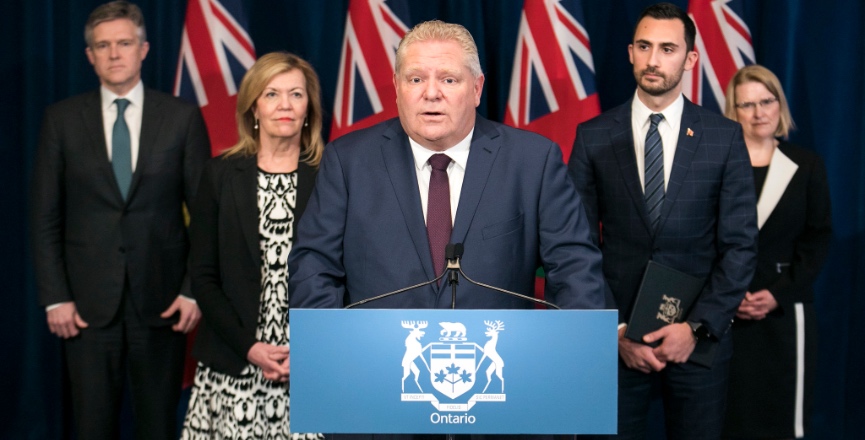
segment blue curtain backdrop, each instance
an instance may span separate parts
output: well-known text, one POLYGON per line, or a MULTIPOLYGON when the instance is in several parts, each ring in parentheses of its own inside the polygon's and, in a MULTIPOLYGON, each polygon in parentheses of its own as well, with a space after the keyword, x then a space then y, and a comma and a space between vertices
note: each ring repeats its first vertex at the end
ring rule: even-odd
MULTIPOLYGON (((745 20, 751 29, 757 60, 778 74, 786 90, 798 128, 791 140, 814 149, 824 158, 829 172, 835 233, 830 258, 816 286, 821 340, 816 412, 811 439, 865 439, 865 367, 865 318, 863 233, 865 229, 865 162, 862 145, 865 140, 865 32, 865 6, 858 0, 745 0, 745 20)), ((5 86, 0 99, 0 200, 2 204, 0 247, 3 310, 0 373, 0 438, 31 439, 68 438, 69 406, 64 391, 59 342, 47 332, 44 312, 37 303, 27 238, 27 190, 42 111, 50 103, 96 87, 97 81, 84 55, 83 25, 89 12, 101 2, 96 0, 29 0, 25 2, 5 2, 0 8, 1 39, 0 82, 5 86)), ((245 7, 251 23, 250 33, 259 54, 275 50, 290 50, 308 59, 318 71, 323 84, 323 101, 328 111, 332 108, 347 1, 246 0, 245 7)), ((502 121, 522 0, 410 0, 411 24, 434 17, 463 24, 475 35, 487 80, 479 112, 492 119, 502 121)), ((626 50, 637 15, 651 0, 582 0, 596 66, 596 83, 604 111, 630 98, 635 88, 626 50)), ((151 50, 144 64, 143 79, 148 86, 170 92, 173 85, 186 0, 140 0, 146 19, 151 50)), ((677 0, 676 4, 687 8, 687 0, 677 0)))

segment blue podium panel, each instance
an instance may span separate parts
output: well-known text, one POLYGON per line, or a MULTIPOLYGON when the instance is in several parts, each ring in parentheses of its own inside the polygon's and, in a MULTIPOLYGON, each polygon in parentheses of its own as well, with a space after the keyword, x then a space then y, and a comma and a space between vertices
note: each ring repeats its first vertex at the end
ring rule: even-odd
POLYGON ((578 311, 526 310, 451 310, 291 309, 290 314, 291 338, 291 428, 295 432, 366 433, 536 434, 610 434, 616 432, 617 382, 617 312, 613 310, 578 311))

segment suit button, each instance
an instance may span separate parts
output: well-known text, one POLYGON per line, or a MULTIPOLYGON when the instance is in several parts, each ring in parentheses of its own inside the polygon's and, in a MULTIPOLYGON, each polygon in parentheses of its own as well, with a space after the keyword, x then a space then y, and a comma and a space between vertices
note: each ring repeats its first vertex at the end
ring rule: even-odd
POLYGON ((125 254, 125 247, 120 247, 119 250, 121 254, 125 254))

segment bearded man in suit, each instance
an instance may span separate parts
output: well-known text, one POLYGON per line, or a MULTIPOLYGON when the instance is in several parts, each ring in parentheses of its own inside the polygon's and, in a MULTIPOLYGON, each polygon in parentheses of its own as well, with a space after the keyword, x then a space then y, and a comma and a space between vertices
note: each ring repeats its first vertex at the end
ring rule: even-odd
POLYGON ((730 323, 753 275, 756 261, 756 216, 753 177, 740 125, 689 102, 682 96, 682 73, 694 68, 698 55, 693 49, 696 31, 693 21, 679 8, 667 2, 647 7, 638 19, 629 53, 638 87, 632 100, 579 126, 568 169, 583 200, 595 243, 601 247, 610 303, 620 311, 619 350, 619 418, 617 439, 645 439, 647 414, 654 382, 661 382, 668 437, 676 439, 720 439, 727 379, 732 349, 730 323), (646 343, 659 342, 656 348, 623 337, 644 271, 650 260, 705 280, 704 287, 684 322, 670 324, 643 337, 646 343), (710 367, 688 362, 699 340, 715 355, 710 367))

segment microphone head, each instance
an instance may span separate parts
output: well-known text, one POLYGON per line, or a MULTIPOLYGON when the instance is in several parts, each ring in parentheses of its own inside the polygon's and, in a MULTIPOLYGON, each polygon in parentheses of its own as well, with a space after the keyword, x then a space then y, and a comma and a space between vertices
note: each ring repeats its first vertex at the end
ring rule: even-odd
POLYGON ((463 243, 456 243, 454 246, 454 258, 458 259, 462 257, 463 256, 464 248, 463 243))
POLYGON ((455 245, 451 243, 450 243, 446 245, 445 252, 445 256, 447 260, 452 260, 456 258, 455 253, 455 245))

